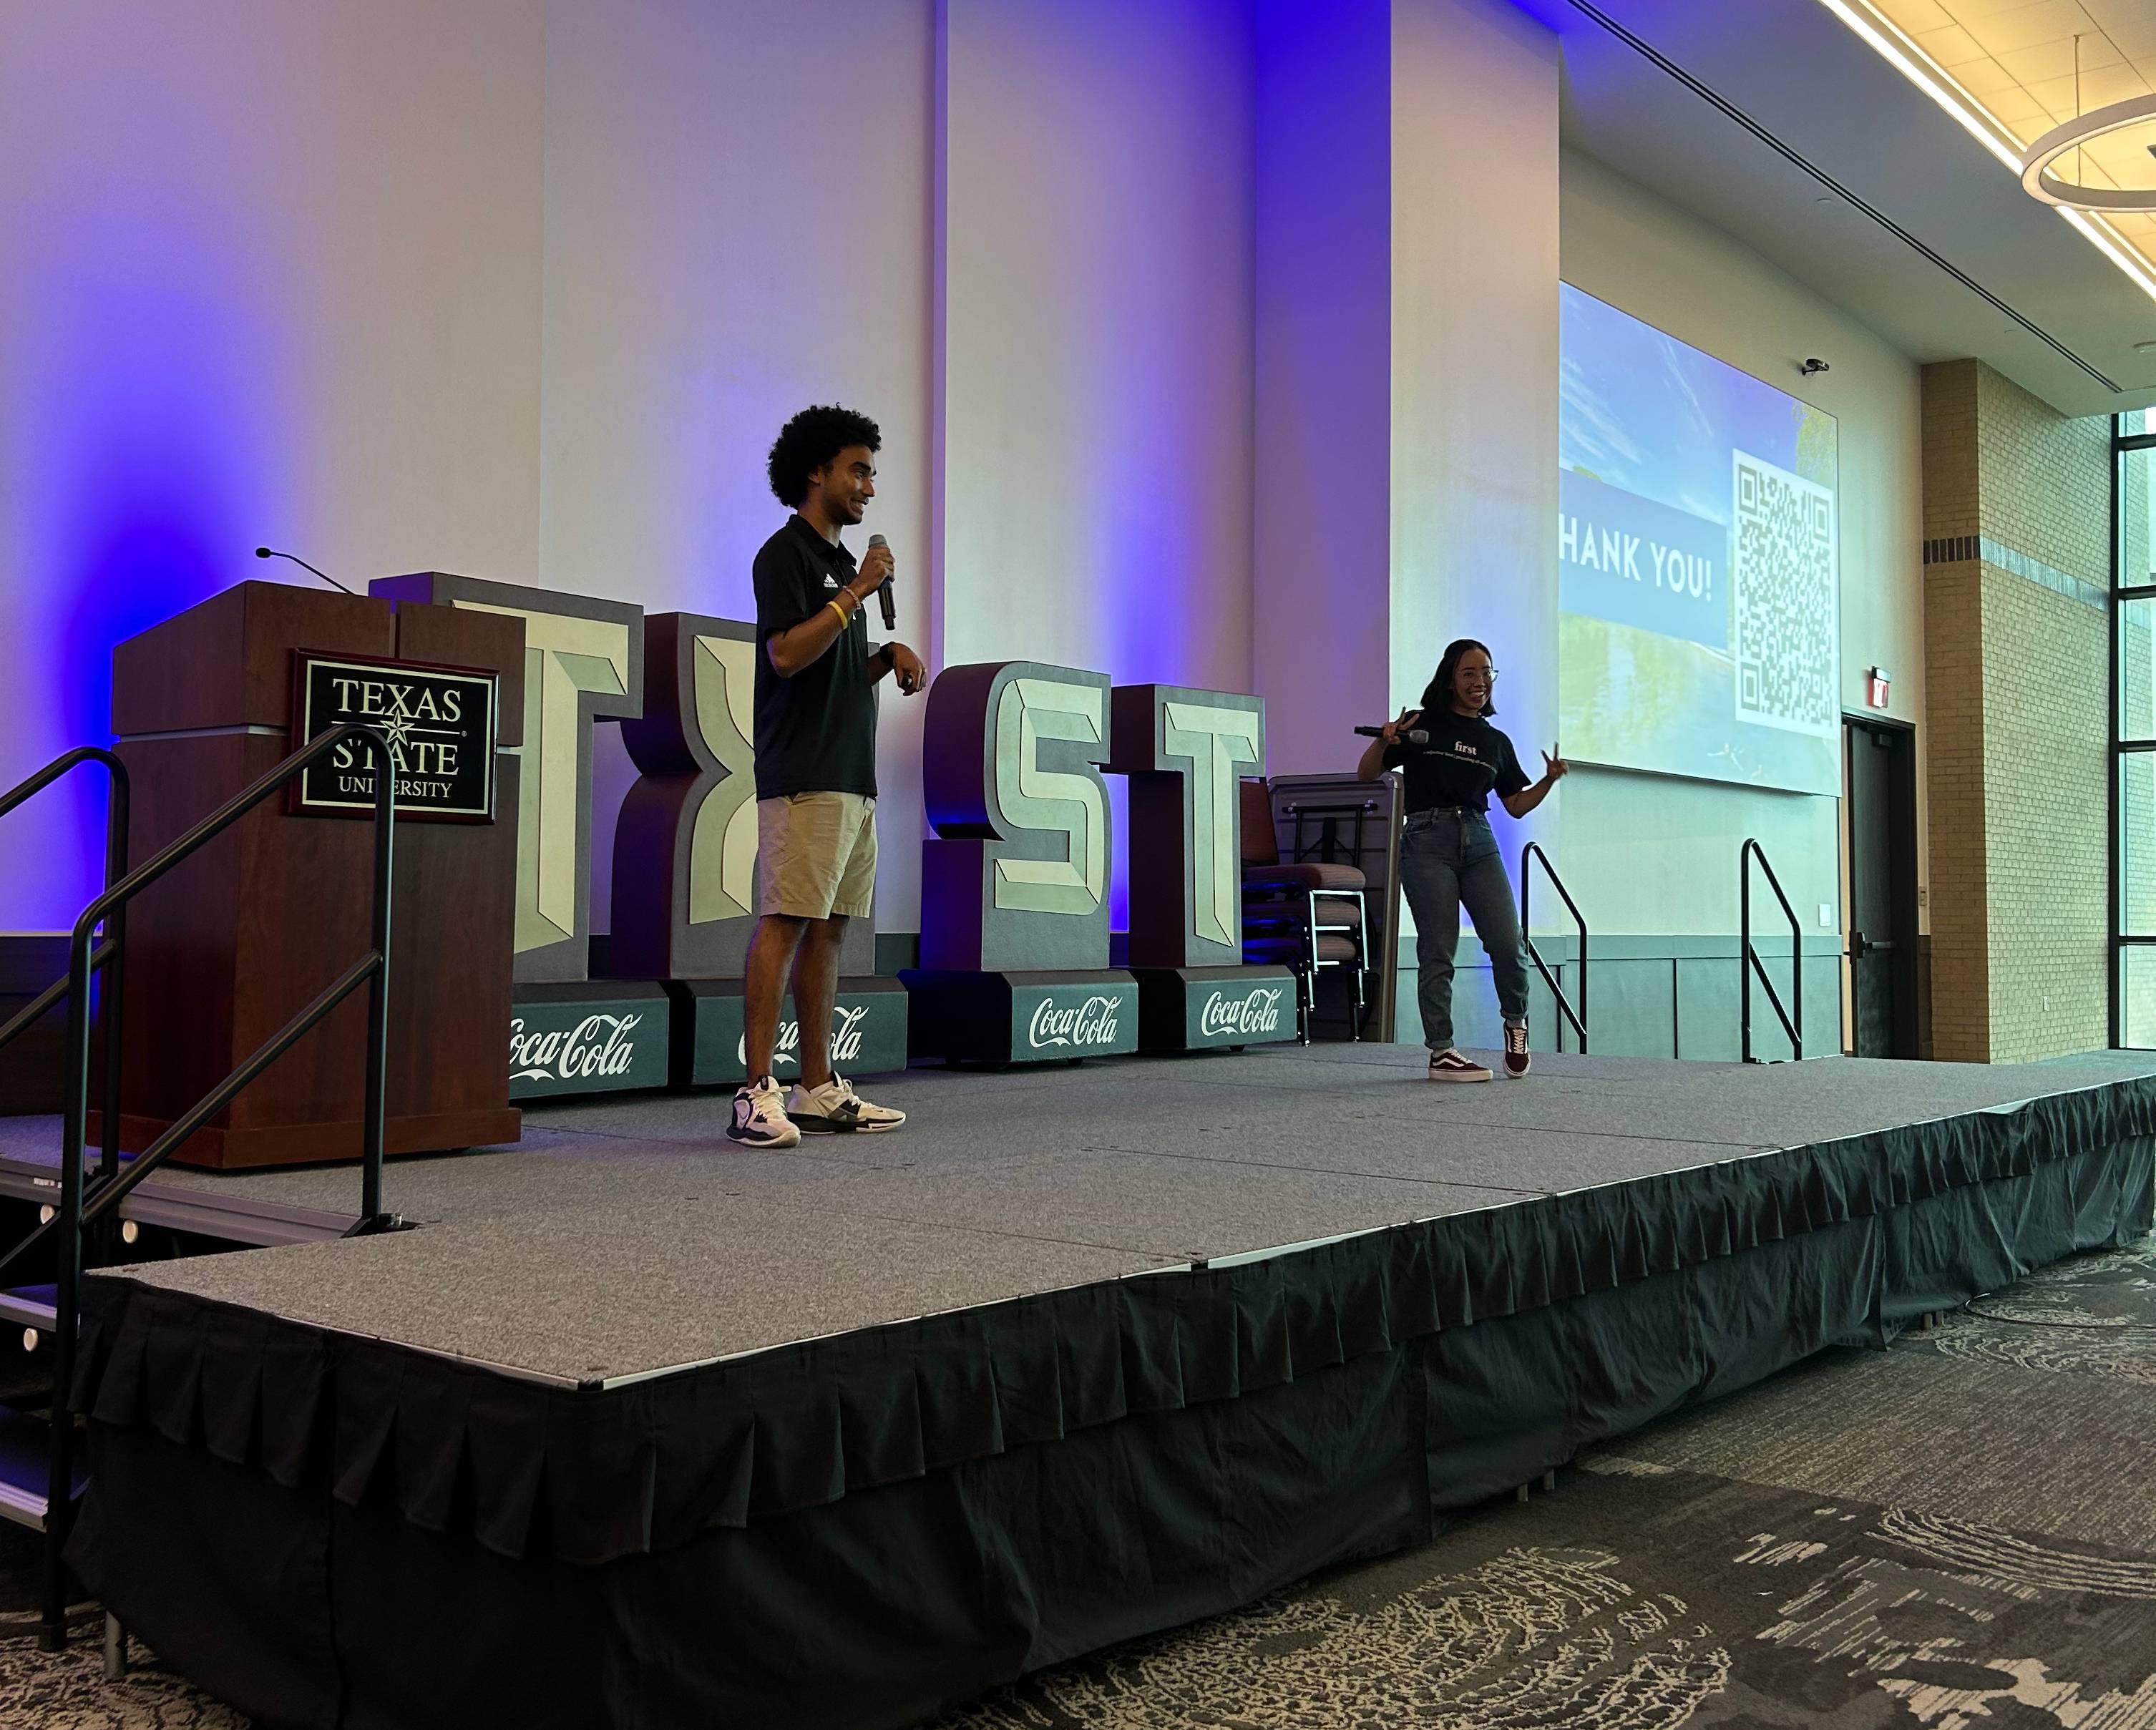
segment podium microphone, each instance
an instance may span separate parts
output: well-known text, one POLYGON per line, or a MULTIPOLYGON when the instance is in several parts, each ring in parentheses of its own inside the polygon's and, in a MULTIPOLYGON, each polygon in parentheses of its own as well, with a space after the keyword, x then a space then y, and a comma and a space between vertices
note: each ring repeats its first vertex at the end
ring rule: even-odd
MULTIPOLYGON (((890 578, 886 578, 877 590, 882 627, 887 632, 895 629, 896 620, 895 608, 890 578)), ((888 542, 881 533, 875 533, 869 537, 868 547, 872 549, 880 547, 888 550, 888 542)))
MULTIPOLYGON (((1428 744, 1429 735, 1426 730, 1417 728, 1396 736, 1399 741, 1419 746, 1428 744)), ((1384 734, 1383 726, 1358 726, 1352 730, 1357 736, 1381 739, 1384 734)))
POLYGON ((259 545, 254 550, 254 556, 259 559, 284 558, 299 565, 341 592, 357 597, 354 591, 295 555, 259 545))

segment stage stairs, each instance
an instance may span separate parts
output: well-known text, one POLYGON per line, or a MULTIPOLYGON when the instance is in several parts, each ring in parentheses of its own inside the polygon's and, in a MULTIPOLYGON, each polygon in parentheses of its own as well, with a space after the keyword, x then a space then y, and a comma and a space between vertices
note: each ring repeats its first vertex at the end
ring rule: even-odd
MULTIPOLYGON (((394 835, 392 776, 377 776, 372 947, 234 1070, 139 1152, 124 1153, 119 1145, 121 1029, 126 909, 131 900, 346 741, 362 740, 384 762, 388 744, 378 727, 346 723, 316 736, 141 865, 128 869, 129 783, 126 767, 111 751, 89 746, 65 753, 0 797, 1 818, 84 765, 102 766, 108 783, 105 889, 81 911, 70 937, 69 971, 0 1029, 2 1046, 64 1002, 67 1014, 67 1077, 57 1162, 0 1157, 0 1327, 17 1327, 23 1354, 0 1373, 0 1517, 43 1532, 46 1542, 39 1640, 48 1650, 65 1643, 71 1591, 63 1548, 87 1479, 74 1419, 65 1414, 75 1358, 80 1281, 85 1270, 154 1259, 293 1244, 404 1228, 381 1204, 386 1077, 389 925, 394 835), (368 1000, 360 1209, 352 1215, 218 1195, 211 1188, 147 1179, 244 1089, 362 986, 368 1000), (96 1081, 99 1146, 88 1147, 93 1079, 96 1081)), ((122 1636, 107 1618, 107 1673, 116 1673, 122 1636)))
MULTIPOLYGON (((179 1185, 145 1183, 123 1200, 107 1253, 87 1252, 85 1265, 100 1266, 331 1240, 352 1234, 360 1216, 249 1200, 179 1185)), ((0 1287, 0 1519, 43 1532, 47 1522, 53 1362, 58 1316, 56 1281, 49 1278, 0 1287), (19 1339, 19 1353, 5 1342, 10 1331, 19 1339)), ((54 1217, 59 1186, 57 1167, 0 1157, 0 1243, 17 1242, 54 1217)))

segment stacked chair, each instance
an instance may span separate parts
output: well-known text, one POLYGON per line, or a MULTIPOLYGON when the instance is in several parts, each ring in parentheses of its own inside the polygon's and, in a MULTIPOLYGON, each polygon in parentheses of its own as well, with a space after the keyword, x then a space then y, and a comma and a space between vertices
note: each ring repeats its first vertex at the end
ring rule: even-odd
MULTIPOLYGON (((1317 976, 1327 970, 1348 969, 1353 998, 1352 1039, 1360 1039, 1366 1005, 1365 875, 1357 866, 1319 859, 1281 858, 1270 784, 1263 780, 1242 781, 1242 891, 1245 959, 1248 963, 1286 965, 1297 976, 1297 1038, 1308 1044, 1316 1013, 1317 976)), ((1291 852, 1303 852, 1299 839, 1291 852)))

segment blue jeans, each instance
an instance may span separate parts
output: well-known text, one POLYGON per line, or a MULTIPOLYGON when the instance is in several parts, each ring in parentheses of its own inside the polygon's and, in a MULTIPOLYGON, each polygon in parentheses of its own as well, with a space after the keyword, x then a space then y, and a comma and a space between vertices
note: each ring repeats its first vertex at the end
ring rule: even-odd
POLYGON ((1444 810, 1413 813, 1406 819, 1400 854, 1400 881, 1417 925, 1418 995, 1425 1044, 1435 1052, 1453 1045, 1451 1001, 1460 906, 1465 904, 1491 964, 1501 1012, 1507 1024, 1525 1024, 1527 1008, 1527 973, 1516 903, 1487 817, 1480 813, 1444 810))

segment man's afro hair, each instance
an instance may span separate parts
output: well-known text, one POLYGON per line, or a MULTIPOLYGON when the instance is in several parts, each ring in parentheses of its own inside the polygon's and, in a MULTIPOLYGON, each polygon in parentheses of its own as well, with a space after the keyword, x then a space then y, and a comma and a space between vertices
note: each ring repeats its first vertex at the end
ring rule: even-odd
POLYGON ((781 503, 797 510, 807 497, 811 474, 832 462, 844 449, 862 444, 874 453, 880 449, 880 434, 876 422, 862 414, 837 405, 808 407, 793 417, 781 430, 768 454, 767 472, 771 489, 781 503))

